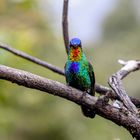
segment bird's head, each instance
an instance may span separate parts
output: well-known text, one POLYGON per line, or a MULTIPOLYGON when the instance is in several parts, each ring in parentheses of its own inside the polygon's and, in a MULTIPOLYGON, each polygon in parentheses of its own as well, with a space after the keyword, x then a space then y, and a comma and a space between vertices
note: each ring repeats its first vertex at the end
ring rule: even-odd
POLYGON ((69 50, 70 48, 69 52, 69 56, 71 61, 79 61, 81 59, 82 53, 81 40, 77 38, 72 38, 74 39, 71 39, 69 46, 69 50))
POLYGON ((75 49, 80 47, 81 49, 81 40, 77 38, 73 38, 73 40, 72 38, 69 45, 71 49, 72 48, 75 49))

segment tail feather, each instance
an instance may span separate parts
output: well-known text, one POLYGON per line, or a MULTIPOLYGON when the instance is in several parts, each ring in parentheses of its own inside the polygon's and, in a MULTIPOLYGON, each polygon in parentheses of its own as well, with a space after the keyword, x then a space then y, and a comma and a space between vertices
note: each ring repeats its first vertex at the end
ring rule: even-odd
POLYGON ((88 109, 86 106, 81 106, 82 111, 83 115, 90 118, 94 118, 96 114, 95 110, 88 109))

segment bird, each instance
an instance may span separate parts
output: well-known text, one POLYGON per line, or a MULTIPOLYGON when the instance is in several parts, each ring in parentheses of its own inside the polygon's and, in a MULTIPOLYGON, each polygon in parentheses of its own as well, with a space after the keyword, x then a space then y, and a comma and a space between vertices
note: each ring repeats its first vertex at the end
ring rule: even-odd
MULTIPOLYGON (((94 97, 95 93, 95 77, 92 65, 90 64, 85 55, 82 49, 82 47, 81 40, 78 38, 72 38, 69 43, 68 58, 65 65, 65 73, 66 81, 67 85, 75 88, 82 91, 86 94, 87 93, 94 97)), ((92 118, 96 117, 95 116, 95 111, 90 109, 83 105, 81 105, 81 108, 84 116, 92 118)))

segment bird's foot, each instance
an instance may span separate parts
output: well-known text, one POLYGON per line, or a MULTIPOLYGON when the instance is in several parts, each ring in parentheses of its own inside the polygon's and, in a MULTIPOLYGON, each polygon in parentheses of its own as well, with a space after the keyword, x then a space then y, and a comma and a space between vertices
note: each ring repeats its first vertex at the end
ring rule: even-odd
POLYGON ((87 92, 85 91, 84 91, 80 99, 82 102, 84 98, 85 97, 87 92))
POLYGON ((99 97, 96 103, 97 104, 102 104, 103 106, 107 104, 109 102, 109 98, 110 94, 111 93, 107 92, 106 95, 103 95, 99 97))

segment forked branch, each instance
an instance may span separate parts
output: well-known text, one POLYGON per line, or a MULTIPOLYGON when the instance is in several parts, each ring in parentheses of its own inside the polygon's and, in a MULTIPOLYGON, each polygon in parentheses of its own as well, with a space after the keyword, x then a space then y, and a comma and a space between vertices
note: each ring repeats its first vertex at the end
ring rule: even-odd
POLYGON ((123 86, 122 85, 121 79, 122 79, 131 72, 135 71, 139 69, 140 69, 140 61, 133 60, 125 62, 126 61, 120 60, 119 59, 119 63, 123 64, 124 66, 116 73, 112 75, 109 79, 109 84, 114 91, 118 96, 123 103, 126 108, 134 114, 137 115, 138 113, 136 106, 134 105, 126 92, 123 86))

